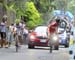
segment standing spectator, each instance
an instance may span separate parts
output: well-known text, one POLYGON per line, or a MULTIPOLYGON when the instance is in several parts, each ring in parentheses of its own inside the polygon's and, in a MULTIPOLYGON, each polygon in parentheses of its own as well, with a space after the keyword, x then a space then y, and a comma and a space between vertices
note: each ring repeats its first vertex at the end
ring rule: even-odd
POLYGON ((25 39, 23 39, 26 44, 27 42, 28 33, 29 33, 27 28, 25 27, 23 31, 23 35, 24 37, 23 38, 25 39))
POLYGON ((2 48, 4 44, 6 46, 7 45, 6 40, 6 28, 7 18, 5 17, 4 16, 0 25, 1 27, 1 33, 0 31, 1 37, 1 46, 2 48))
POLYGON ((13 33, 14 31, 14 27, 15 29, 14 24, 11 24, 8 28, 7 37, 8 43, 9 41, 9 45, 10 47, 11 43, 14 39, 13 33))

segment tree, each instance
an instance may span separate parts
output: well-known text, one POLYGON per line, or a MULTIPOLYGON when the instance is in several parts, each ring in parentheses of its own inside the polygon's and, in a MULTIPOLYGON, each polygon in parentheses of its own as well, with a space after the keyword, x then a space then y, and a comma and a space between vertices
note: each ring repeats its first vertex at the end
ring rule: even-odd
MULTIPOLYGON (((2 8, 3 12, 2 10, 3 15, 0 16, 4 17, 2 16, 5 15, 9 16, 8 17, 8 21, 7 19, 9 25, 10 21, 11 20, 12 20, 10 17, 10 12, 13 11, 14 11, 13 6, 13 4, 9 4, 8 6, 8 0, 0 0, 0 6, 3 6, 2 7, 2 8)), ((0 7, 0 8, 1 8, 1 7, 0 7)))
POLYGON ((71 13, 75 15, 75 0, 70 0, 72 1, 68 1, 68 10, 71 12, 73 12, 71 13))
POLYGON ((53 4, 54 0, 30 0, 33 1, 37 9, 41 14, 42 19, 44 20, 44 24, 46 24, 46 23, 49 19, 50 21, 51 13, 55 8, 56 10, 56 6, 57 5, 53 4))
POLYGON ((36 10, 35 6, 33 2, 26 2, 25 7, 26 5, 25 9, 26 7, 24 14, 25 12, 25 15, 27 22, 26 21, 27 26, 31 29, 38 25, 42 23, 43 21, 40 16, 41 16, 37 9, 36 10))
POLYGON ((1 20, 3 16, 6 12, 6 9, 4 7, 5 0, 0 0, 0 13, 1 11, 0 16, 0 20, 1 20))
POLYGON ((15 8, 16 12, 16 18, 21 18, 22 15, 24 15, 25 9, 25 2, 27 2, 27 0, 17 0, 13 2, 15 2, 14 10, 15 8))
POLYGON ((55 8, 55 5, 51 3, 55 1, 53 0, 30 0, 33 1, 35 5, 39 12, 44 13, 45 13, 50 10, 50 11, 53 10, 48 8, 55 8))
POLYGON ((7 0, 7 3, 4 4, 5 9, 6 7, 8 18, 9 16, 9 19, 10 23, 13 22, 15 22, 16 19, 20 19, 23 14, 24 16, 24 13, 23 13, 25 9, 25 1, 27 0, 7 0), (13 21, 10 21, 11 20, 12 20, 12 17, 16 17, 15 18, 13 21), (10 15, 15 14, 12 16, 10 15))

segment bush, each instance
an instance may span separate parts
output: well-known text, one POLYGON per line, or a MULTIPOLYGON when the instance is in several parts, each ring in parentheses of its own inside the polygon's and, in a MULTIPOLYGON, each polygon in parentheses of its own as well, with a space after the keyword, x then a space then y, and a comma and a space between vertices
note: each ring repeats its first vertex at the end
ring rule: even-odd
POLYGON ((42 21, 41 15, 35 7, 34 3, 32 2, 26 2, 25 7, 26 5, 25 15, 26 19, 24 20, 27 20, 26 25, 27 25, 29 29, 31 29, 40 24, 42 24, 43 20, 42 21))

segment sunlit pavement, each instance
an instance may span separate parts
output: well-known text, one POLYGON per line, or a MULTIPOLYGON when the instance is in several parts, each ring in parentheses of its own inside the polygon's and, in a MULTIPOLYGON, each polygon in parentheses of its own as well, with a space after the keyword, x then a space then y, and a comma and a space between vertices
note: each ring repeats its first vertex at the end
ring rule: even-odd
POLYGON ((54 50, 53 53, 49 53, 49 47, 37 47, 34 49, 29 49, 28 50, 27 45, 23 46, 22 46, 20 50, 18 50, 20 51, 16 53, 15 51, 15 47, 13 46, 7 49, 8 48, 0 48, 0 60, 69 60, 68 48, 61 48, 57 51, 58 50, 54 50))

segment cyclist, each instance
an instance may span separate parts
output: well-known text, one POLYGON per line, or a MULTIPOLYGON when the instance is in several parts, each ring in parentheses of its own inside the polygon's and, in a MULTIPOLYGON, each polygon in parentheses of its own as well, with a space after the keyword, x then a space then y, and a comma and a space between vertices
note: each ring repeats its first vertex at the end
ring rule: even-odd
POLYGON ((16 29, 17 36, 18 34, 18 39, 19 41, 18 42, 22 45, 23 44, 22 37, 22 24, 20 22, 16 22, 18 23, 15 23, 15 26, 17 30, 16 29))
POLYGON ((51 22, 48 26, 48 38, 49 38, 51 34, 52 36, 52 34, 57 32, 57 28, 59 24, 60 20, 61 19, 56 19, 56 20, 51 22))
POLYGON ((24 36, 25 38, 24 34, 26 25, 25 25, 23 21, 20 22, 21 32, 21 41, 24 45, 24 39, 25 41, 24 36))

